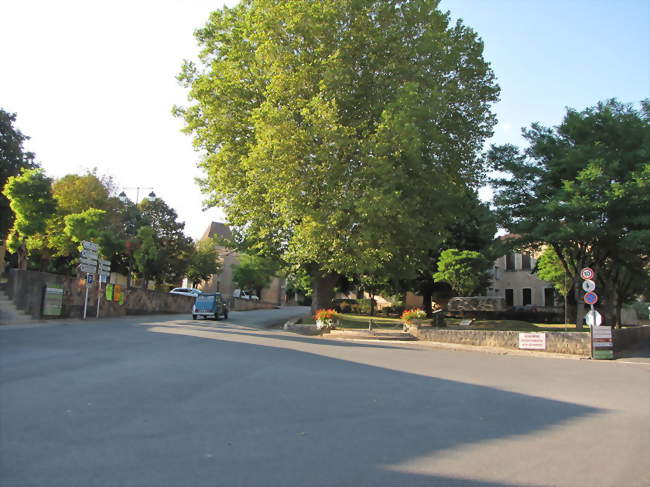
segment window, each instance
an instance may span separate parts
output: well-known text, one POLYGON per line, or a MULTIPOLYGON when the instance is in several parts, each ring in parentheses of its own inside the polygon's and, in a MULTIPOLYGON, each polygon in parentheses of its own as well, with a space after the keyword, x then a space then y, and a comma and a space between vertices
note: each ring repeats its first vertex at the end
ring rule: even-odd
POLYGON ((506 305, 509 306, 513 306, 514 304, 514 293, 513 289, 505 289, 505 295, 506 305))
POLYGON ((526 270, 530 271, 532 267, 531 265, 532 263, 531 255, 529 253, 526 253, 522 254, 522 270, 526 270))
POLYGON ((550 307, 554 306, 555 296, 554 288, 545 288, 544 291, 544 305, 548 307, 550 307))
POLYGON ((531 288, 525 288, 523 289, 522 290, 522 303, 524 306, 532 304, 532 292, 531 288))
POLYGON ((499 268, 498 266, 494 266, 493 273, 495 282, 496 280, 497 282, 500 278, 499 272, 499 268))
POLYGON ((515 254, 511 253, 506 255, 506 271, 515 271, 515 254))

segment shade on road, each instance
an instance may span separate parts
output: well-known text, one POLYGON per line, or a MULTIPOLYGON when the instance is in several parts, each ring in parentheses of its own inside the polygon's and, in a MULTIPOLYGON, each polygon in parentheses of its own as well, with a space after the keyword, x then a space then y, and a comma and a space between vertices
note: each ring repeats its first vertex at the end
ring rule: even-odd
POLYGON ((356 343, 308 337, 246 325, 245 315, 238 323, 165 319, 124 320, 0 330, 0 483, 4 486, 252 486, 335 485, 366 486, 591 485, 648 485, 647 454, 649 443, 650 367, 644 364, 610 363, 440 350, 418 344, 356 343))

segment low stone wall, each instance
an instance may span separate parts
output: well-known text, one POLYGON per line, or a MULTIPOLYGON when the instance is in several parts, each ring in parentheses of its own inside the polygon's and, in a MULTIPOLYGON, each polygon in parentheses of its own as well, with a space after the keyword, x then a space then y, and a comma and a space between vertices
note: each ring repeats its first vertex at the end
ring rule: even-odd
POLYGON ((615 329, 613 332, 614 349, 617 351, 623 350, 627 348, 631 348, 639 344, 639 343, 650 342, 650 325, 646 325, 642 326, 628 327, 620 329, 615 329))
MULTIPOLYGON (((42 319, 41 313, 44 287, 48 285, 57 284, 63 287, 64 293, 63 301, 62 318, 82 318, 83 314, 86 286, 85 281, 74 277, 33 271, 21 271, 13 268, 8 277, 8 281, 5 289, 8 296, 17 308, 29 314, 35 319, 42 319)), ((134 288, 122 291, 125 297, 123 305, 116 302, 106 302, 105 297, 105 291, 102 287, 99 313, 101 317, 108 317, 141 314, 176 313, 190 313, 195 299, 192 297, 134 288)), ((89 287, 87 313, 87 317, 95 317, 97 312, 97 302, 98 288, 96 284, 89 287)))
POLYGON ((233 311, 244 311, 260 309, 272 309, 277 307, 277 305, 268 302, 257 300, 250 300, 238 298, 233 298, 230 304, 230 309, 233 311))
MULTIPOLYGON (((408 332, 421 340, 439 342, 513 349, 518 349, 519 339, 519 332, 513 331, 467 330, 456 330, 433 328, 434 327, 419 328, 415 326, 409 326, 408 332)), ((582 332, 546 332, 546 352, 582 355, 591 355, 590 334, 582 332)))

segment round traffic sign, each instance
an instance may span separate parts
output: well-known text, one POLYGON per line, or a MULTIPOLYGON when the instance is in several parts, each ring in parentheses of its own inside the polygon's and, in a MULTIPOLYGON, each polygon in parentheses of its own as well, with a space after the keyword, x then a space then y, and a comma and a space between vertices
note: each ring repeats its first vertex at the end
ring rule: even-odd
POLYGON ((591 305, 595 304, 598 300, 598 296, 596 293, 592 292, 587 292, 584 296, 584 302, 587 304, 591 305))
POLYGON ((581 270, 580 275, 582 279, 586 280, 590 280, 594 278, 595 277, 595 273, 592 268, 586 267, 581 270))
POLYGON ((592 327, 596 326, 600 326, 602 322, 602 316, 598 311, 594 310, 593 311, 589 311, 585 316, 585 320, 588 325, 588 326, 592 327))
POLYGON ((584 281, 583 282, 582 287, 585 292, 591 292, 595 290, 596 286, 594 281, 589 279, 588 279, 584 281))

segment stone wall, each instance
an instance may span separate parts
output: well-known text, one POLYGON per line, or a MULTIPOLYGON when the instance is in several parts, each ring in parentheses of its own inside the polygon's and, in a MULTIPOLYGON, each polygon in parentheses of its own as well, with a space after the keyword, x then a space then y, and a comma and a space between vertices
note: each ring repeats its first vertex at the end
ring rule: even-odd
POLYGON ((232 298, 229 304, 230 310, 235 311, 244 311, 260 309, 272 309, 278 306, 275 304, 259 300, 251 300, 236 298, 232 298))
POLYGON ((650 342, 650 325, 646 325, 644 326, 638 326, 619 329, 615 329, 613 332, 614 347, 616 351, 622 350, 633 347, 640 343, 646 342, 650 342))
MULTIPOLYGON (((75 318, 83 318, 83 313, 86 287, 84 280, 69 276, 32 271, 21 271, 13 268, 9 274, 6 289, 7 294, 17 308, 29 314, 35 319, 42 318, 41 313, 44 287, 48 284, 57 284, 62 286, 64 290, 63 307, 62 317, 75 318)), ((123 305, 116 302, 106 302, 105 297, 105 292, 102 288, 99 312, 101 317, 121 316, 136 314, 181 313, 191 314, 191 309, 194 301, 192 297, 134 288, 122 291, 125 297, 123 305)), ((87 317, 95 317, 97 312, 97 301, 98 289, 96 284, 89 287, 87 317)))
MULTIPOLYGON (((408 331, 421 340, 450 343, 511 349, 518 349, 519 332, 513 331, 467 330, 455 330, 410 326, 408 331)), ((581 355, 590 355, 590 334, 582 332, 546 332, 546 352, 561 353, 581 355)))

